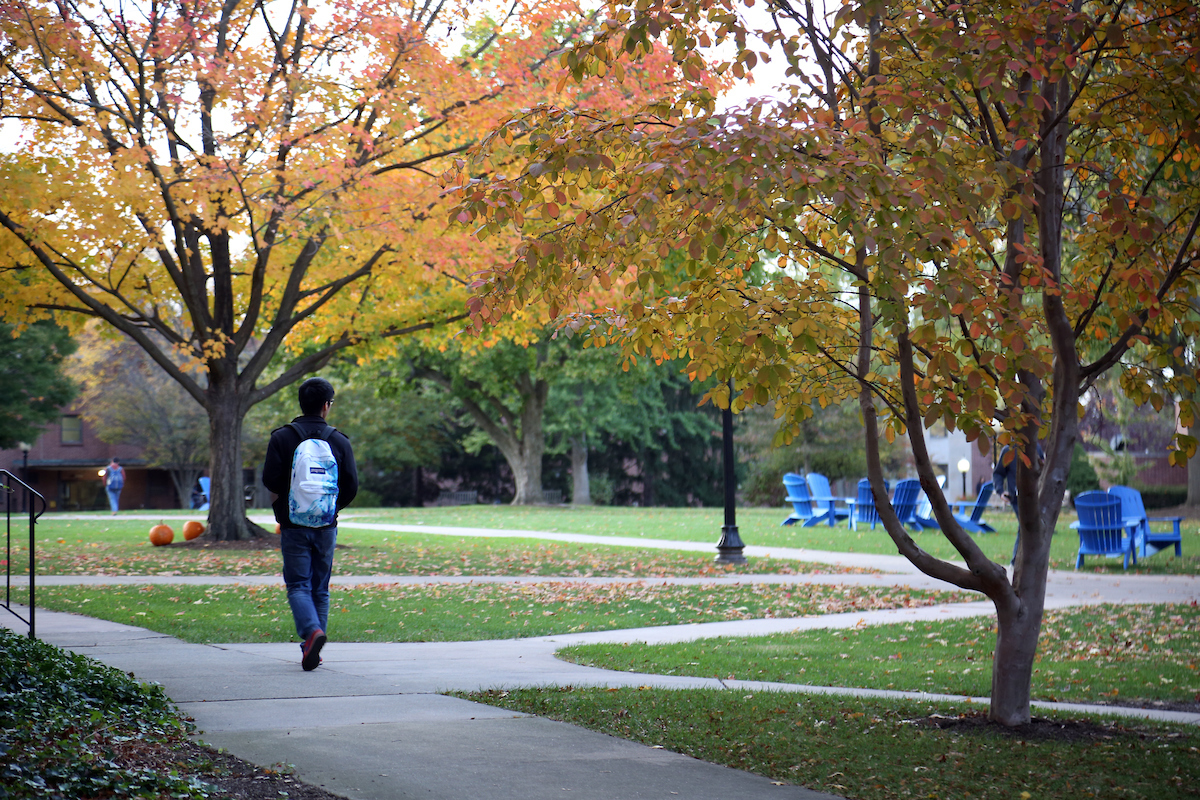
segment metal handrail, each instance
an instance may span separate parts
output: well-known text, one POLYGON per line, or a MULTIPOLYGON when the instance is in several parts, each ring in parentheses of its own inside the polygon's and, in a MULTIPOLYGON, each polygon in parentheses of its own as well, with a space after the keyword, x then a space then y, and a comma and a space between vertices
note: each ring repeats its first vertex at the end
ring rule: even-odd
POLYGON ((35 638, 35 612, 36 608, 35 587, 35 522, 48 509, 46 498, 8 470, 0 469, 0 489, 5 495, 6 540, 5 557, 6 592, 3 605, 5 609, 29 626, 29 638, 35 638), (28 603, 29 615, 28 620, 12 608, 11 594, 12 584, 12 528, 13 498, 17 490, 14 483, 25 489, 26 495, 25 506, 29 513, 28 603), (34 514, 34 498, 41 501, 41 510, 34 514))

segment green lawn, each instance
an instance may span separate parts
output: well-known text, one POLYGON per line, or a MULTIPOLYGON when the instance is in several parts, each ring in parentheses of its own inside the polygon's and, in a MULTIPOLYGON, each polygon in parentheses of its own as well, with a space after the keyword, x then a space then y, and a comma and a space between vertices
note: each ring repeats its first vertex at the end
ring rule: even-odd
MULTIPOLYGON (((331 587, 329 634, 333 641, 378 642, 468 641, 769 617, 788 617, 972 600, 966 593, 924 592, 907 589, 749 584, 726 586, 678 586, 639 583, 595 585, 575 583, 469 584, 403 586, 331 587)), ((39 608, 72 612, 146 628, 192 642, 280 642, 293 640, 295 634, 283 587, 209 586, 169 586, 41 587, 36 591, 39 608)), ((13 593, 17 603, 28 597, 23 591, 13 593)))
MULTIPOLYGON (((439 508, 366 509, 345 513, 346 521, 533 531, 716 543, 723 519, 722 509, 522 507, 477 505, 439 508)), ((269 555, 188 550, 175 546, 153 549, 146 538, 151 523, 97 515, 83 522, 48 514, 38 526, 40 571, 46 574, 78 574, 97 570, 125 574, 161 574, 161 570, 180 570, 179 574, 263 574, 275 571, 269 555)), ((615 548, 604 555, 596 547, 571 547, 544 559, 536 552, 551 547, 534 539, 470 539, 492 549, 478 558, 468 557, 461 574, 497 574, 497 568, 521 574, 530 563, 562 564, 562 572, 531 574, 676 574, 709 574, 713 568, 710 557, 700 554, 679 556, 668 551, 615 548), (594 554, 604 566, 591 564, 594 554)), ((352 547, 377 548, 377 552, 339 553, 341 573, 441 574, 445 569, 457 569, 450 554, 464 551, 463 539, 438 535, 403 534, 343 528, 338 541, 352 547), (414 557, 419 550, 430 555, 414 557)), ((746 545, 897 555, 896 548, 882 528, 780 527, 785 510, 753 508, 738 510, 739 533, 746 545)), ((1200 571, 1200 522, 1185 521, 1182 559, 1166 551, 1140 562, 1135 572, 1154 574, 1195 574, 1200 571)), ((1010 512, 993 512, 987 516, 1000 532, 975 537, 989 557, 1004 564, 1010 559, 1017 526, 1010 512)), ((1073 570, 1078 541, 1068 526, 1073 517, 1065 511, 1051 549, 1052 568, 1073 570)), ((919 546, 935 556, 957 560, 957 553, 938 531, 913 534, 919 546)), ((737 572, 788 571, 784 561, 757 558, 737 572)), ((1088 558, 1086 571, 1122 572, 1120 560, 1088 558)), ((190 516, 184 511, 161 515, 178 530, 190 516)), ((24 569, 23 549, 13 553, 14 569, 24 569)), ((792 571, 811 571, 813 567, 792 565, 792 571)))
POLYGON ((1021 730, 1009 734, 972 724, 984 712, 973 706, 828 697, 773 692, 749 693, 701 690, 612 690, 565 687, 558 689, 459 694, 469 699, 559 720, 765 776, 782 783, 797 784, 856 800, 896 800, 900 798, 935 798, 939 800, 1030 800, 1092 798, 1163 800, 1197 797, 1200 792, 1200 732, 1193 727, 1055 717, 1067 732, 1082 735, 1077 741, 1047 740, 1021 730), (942 725, 956 725, 947 731, 921 724, 935 714, 942 725))
MULTIPOLYGON (((877 688, 984 696, 990 694, 992 655, 995 642, 994 620, 990 617, 936 622, 919 622, 830 631, 813 631, 764 637, 715 639, 660 646, 635 644, 579 646, 560 651, 560 656, 577 663, 615 670, 830 686, 877 688)), ((1034 698, 1062 702, 1150 704, 1155 701, 1200 703, 1200 607, 1181 605, 1096 606, 1046 612, 1033 679, 1034 698)))
MULTIPOLYGON (((334 574, 347 575, 545 575, 568 576, 706 576, 763 572, 784 574, 849 571, 827 566, 774 558, 756 558, 749 565, 716 565, 713 553, 569 544, 537 539, 460 537, 343 528, 339 533, 334 574)), ((277 550, 246 551, 201 548, 184 545, 180 531, 184 517, 166 519, 176 531, 176 540, 166 547, 154 547, 147 538, 152 522, 103 516, 85 520, 47 516, 37 526, 38 574, 47 575, 264 575, 280 573, 280 558, 277 550)), ((27 534, 12 554, 12 569, 17 575, 27 571, 27 534)))
MULTIPOLYGON (((590 507, 515 507, 479 505, 441 508, 416 509, 402 508, 358 511, 353 520, 396 523, 507 529, 708 542, 717 541, 723 520, 722 508, 693 509, 590 507)), ((746 545, 897 555, 897 548, 881 527, 850 531, 845 523, 836 528, 820 525, 809 528, 779 525, 789 512, 784 509, 744 508, 737 511, 738 532, 746 545)), ((1139 563, 1135 571, 1144 573, 1189 574, 1200 572, 1200 522, 1186 519, 1183 526, 1183 558, 1164 552, 1139 563)), ((1010 560, 1017 527, 1011 512, 995 510, 984 516, 999 532, 975 536, 987 556, 1003 564, 1010 560)), ((1051 567, 1057 569, 1074 570, 1078 539, 1068 526, 1075 519, 1070 509, 1064 509, 1051 548, 1051 567)), ((958 554, 940 532, 928 531, 912 535, 921 548, 938 557, 959 560, 958 554)), ((1122 572, 1121 561, 1089 558, 1084 568, 1089 571, 1122 572)))

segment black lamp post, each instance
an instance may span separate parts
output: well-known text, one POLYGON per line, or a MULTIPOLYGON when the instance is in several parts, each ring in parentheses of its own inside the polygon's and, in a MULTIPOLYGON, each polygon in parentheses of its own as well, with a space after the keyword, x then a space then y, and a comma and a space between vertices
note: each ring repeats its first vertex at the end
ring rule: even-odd
MULTIPOLYGON (((30 443, 20 442, 18 445, 22 453, 23 458, 21 480, 27 485, 29 485, 28 463, 28 458, 31 447, 30 443)), ((22 494, 24 499, 22 504, 23 508, 21 509, 23 512, 29 510, 25 506, 29 500, 28 490, 22 494)))
POLYGON ((745 546, 740 538, 736 522, 736 484, 733 441, 733 419, 732 411, 733 383, 730 379, 729 405, 722 411, 722 421, 725 523, 722 529, 721 538, 717 545, 718 553, 715 560, 720 563, 740 564, 748 562, 743 552, 745 546))

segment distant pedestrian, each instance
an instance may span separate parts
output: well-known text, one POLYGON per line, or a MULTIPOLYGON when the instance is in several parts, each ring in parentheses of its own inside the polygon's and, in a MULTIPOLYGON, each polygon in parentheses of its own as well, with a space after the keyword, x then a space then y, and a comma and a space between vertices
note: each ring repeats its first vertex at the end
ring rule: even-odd
POLYGON ((329 589, 337 532, 337 513, 354 499, 358 486, 356 465, 349 438, 324 421, 334 401, 334 387, 324 378, 310 378, 300 385, 297 396, 302 415, 272 432, 263 467, 262 483, 272 494, 272 508, 280 528, 283 574, 296 630, 301 642, 303 670, 311 671, 321 663, 320 653, 327 639, 329 589))
POLYGON ((121 492, 125 483, 125 472, 119 463, 119 458, 113 457, 108 465, 102 472, 102 478, 109 501, 112 515, 117 515, 119 508, 119 501, 121 492))
POLYGON ((191 509, 200 509, 205 501, 205 495, 201 485, 198 480, 192 488, 190 497, 191 509))
MULTIPOLYGON (((993 491, 1001 495, 1007 499, 1016 515, 1017 527, 1017 536, 1014 546, 1010 565, 1015 564, 1015 559, 1021 536, 1020 521, 1017 499, 1016 475, 1017 467, 1016 463, 1018 455, 1014 453, 1013 457, 1009 458, 1010 446, 1005 445, 999 453, 992 477, 993 491)), ((1044 459, 1044 452, 1040 442, 1037 446, 1037 456, 1040 464, 1044 459)))

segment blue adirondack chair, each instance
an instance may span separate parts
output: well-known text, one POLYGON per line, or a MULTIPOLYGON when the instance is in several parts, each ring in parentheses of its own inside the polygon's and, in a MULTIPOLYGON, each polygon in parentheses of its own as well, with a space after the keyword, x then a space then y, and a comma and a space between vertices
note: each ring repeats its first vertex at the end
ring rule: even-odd
POLYGON ((211 478, 207 477, 202 477, 198 479, 204 497, 204 501, 198 510, 209 510, 211 495, 210 490, 211 478))
POLYGON ((917 500, 921 490, 919 481, 915 479, 904 479, 897 483, 891 500, 894 511, 902 524, 910 527, 915 531, 919 532, 922 528, 922 523, 916 520, 915 516, 917 500))
POLYGON ((1122 508, 1122 516, 1127 520, 1133 518, 1138 521, 1138 528, 1135 538, 1135 547, 1137 555, 1144 558, 1155 554, 1173 545, 1176 557, 1182 555, 1180 527, 1183 517, 1148 517, 1139 490, 1124 486, 1113 486, 1108 489, 1108 493, 1121 498, 1122 508), (1172 531, 1155 531, 1151 529, 1151 523, 1163 523, 1172 525, 1172 531))
MULTIPOLYGON (((851 509, 849 520, 851 529, 856 531, 858 523, 869 524, 873 530, 879 520, 874 498, 869 479, 864 478, 857 483, 857 497, 851 509)), ((885 489, 888 489, 888 482, 884 481, 885 489)))
POLYGON ((793 512, 782 522, 781 526, 790 525, 796 522, 802 522, 803 527, 810 527, 824 521, 831 525, 836 524, 836 518, 832 518, 829 512, 816 509, 812 501, 808 486, 803 476, 793 473, 786 473, 783 477, 783 483, 787 492, 786 501, 792 504, 793 512))
MULTIPOLYGON (((919 494, 913 518, 916 522, 924 528, 940 529, 940 525, 932 517, 932 504, 925 492, 923 491, 919 494)), ((943 488, 946 483, 946 476, 942 475, 937 475, 937 483, 939 488, 943 488)))
POLYGON ((1076 569, 1084 565, 1084 556, 1122 557, 1123 568, 1127 569, 1131 560, 1136 566, 1136 554, 1134 542, 1140 523, 1135 520, 1127 520, 1123 515, 1121 497, 1101 491, 1088 491, 1076 496, 1075 505, 1080 520, 1071 524, 1071 528, 1079 532, 1080 544, 1077 556, 1076 569))
POLYGON ((838 507, 839 503, 847 503, 846 498, 834 497, 831 490, 830 482, 826 476, 816 473, 809 473, 805 476, 811 495, 811 499, 817 511, 831 512, 835 521, 848 518, 850 514, 849 507, 838 507))
POLYGON ((995 532, 994 528, 980 518, 986 509, 993 490, 992 482, 986 482, 980 488, 979 494, 973 503, 959 502, 953 504, 953 516, 966 531, 975 533, 980 532, 995 532))

